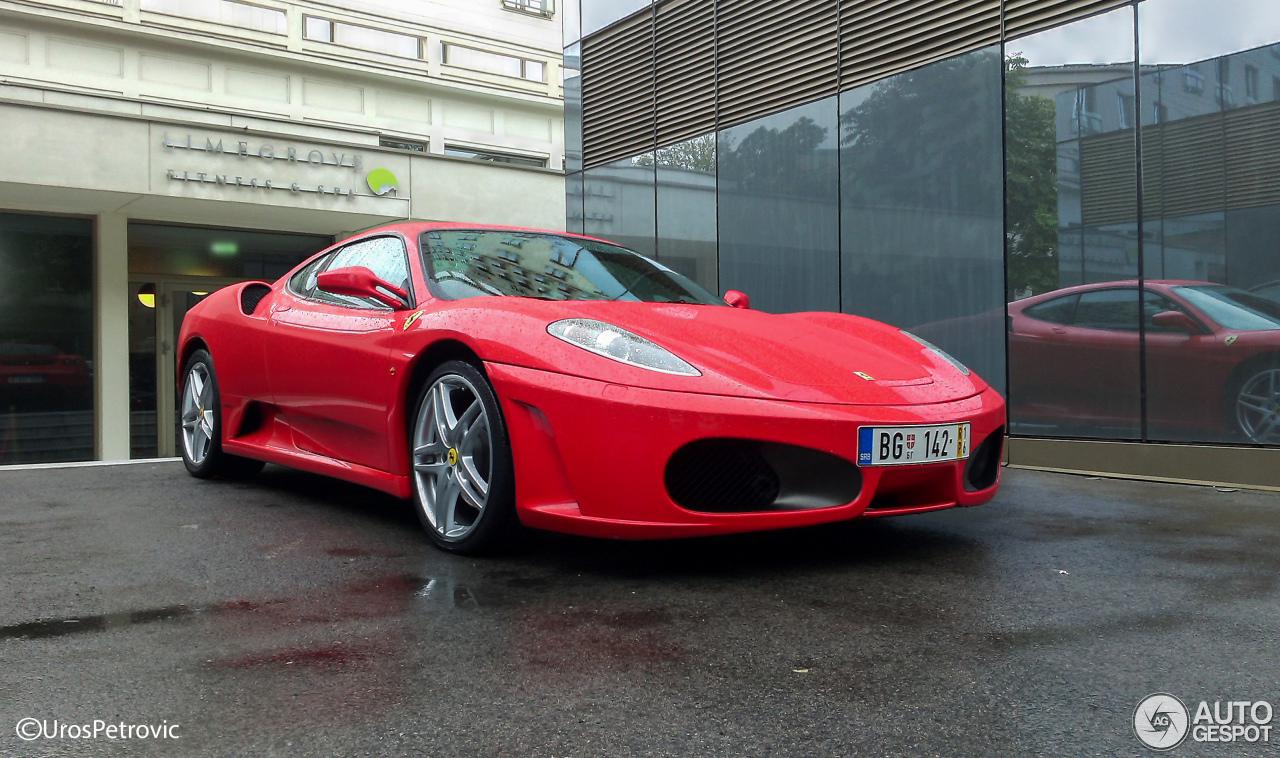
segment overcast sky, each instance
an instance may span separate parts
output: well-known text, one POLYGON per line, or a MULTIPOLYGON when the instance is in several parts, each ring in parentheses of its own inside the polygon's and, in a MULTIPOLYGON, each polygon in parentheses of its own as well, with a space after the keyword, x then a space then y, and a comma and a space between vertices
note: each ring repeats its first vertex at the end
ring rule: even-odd
MULTIPOLYGON (((1140 39, 1144 64, 1173 64, 1197 61, 1280 41, 1280 2, 1276 0, 1146 0, 1139 5, 1140 39)), ((1131 61, 1133 56, 1132 11, 1127 7, 1099 16, 1008 43, 1008 53, 1022 52, 1034 66, 1074 63, 1110 63, 1131 61)))

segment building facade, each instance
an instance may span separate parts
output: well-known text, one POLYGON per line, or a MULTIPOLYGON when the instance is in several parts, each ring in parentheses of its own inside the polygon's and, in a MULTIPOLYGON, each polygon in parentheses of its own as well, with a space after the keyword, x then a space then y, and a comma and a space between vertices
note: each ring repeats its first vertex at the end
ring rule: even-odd
POLYGON ((561 22, 549 0, 385 0, 337 4, 315 0, 0 0, 0 375, 0 464, 173 455, 173 342, 186 309, 219 286, 250 278, 274 279, 335 239, 378 224, 412 218, 564 227, 561 22))
POLYGON ((565 7, 567 226, 627 244, 719 291, 740 289, 765 311, 830 310, 864 315, 913 330, 970 365, 1009 399, 1010 462, 1032 467, 1280 487, 1280 17, 1267 0, 993 0, 869 2, 814 0, 765 5, 741 0, 572 0, 565 7))

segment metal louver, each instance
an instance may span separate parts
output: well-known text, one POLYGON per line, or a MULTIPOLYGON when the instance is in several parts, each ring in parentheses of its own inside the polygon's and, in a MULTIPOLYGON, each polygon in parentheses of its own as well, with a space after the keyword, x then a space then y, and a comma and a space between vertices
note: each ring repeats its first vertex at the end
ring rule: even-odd
POLYGON ((1004 22, 1006 39, 1037 32, 1065 23, 1130 4, 1129 0, 1004 0, 1005 11, 1004 22))
POLYGON ((719 0, 717 10, 718 127, 722 128, 835 93, 838 86, 838 6, 835 0, 789 0, 785 2, 760 2, 756 0, 719 0))
POLYGON ((1132 129, 1084 137, 1080 141, 1080 175, 1082 224, 1089 228, 1113 224, 1134 223, 1137 219, 1137 180, 1135 134, 1132 129))
POLYGON ((653 60, 654 30, 652 9, 646 10, 584 39, 582 45, 583 135, 584 167, 588 168, 654 149, 654 71, 653 60))
POLYGON ((1231 110, 1225 114, 1225 199, 1228 209, 1280 204, 1280 141, 1275 136, 1280 133, 1280 102, 1272 102, 1231 110))
POLYGON ((957 0, 940 4, 931 0, 843 0, 841 8, 841 89, 858 86, 922 65, 998 42, 1000 34, 1000 0, 957 0))
POLYGON ((656 63, 656 129, 657 145, 662 146, 707 133, 715 128, 715 18, 714 3, 707 0, 671 0, 656 7, 655 55, 656 63))

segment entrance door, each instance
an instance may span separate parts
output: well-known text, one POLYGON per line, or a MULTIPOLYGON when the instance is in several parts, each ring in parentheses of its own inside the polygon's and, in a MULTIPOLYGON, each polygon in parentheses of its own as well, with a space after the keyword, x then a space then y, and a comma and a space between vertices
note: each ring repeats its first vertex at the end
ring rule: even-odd
POLYGON ((131 320, 131 349, 132 419, 133 457, 171 457, 177 455, 178 399, 176 384, 178 373, 176 346, 183 320, 188 310, 213 292, 238 280, 208 277, 184 277, 132 283, 131 320))

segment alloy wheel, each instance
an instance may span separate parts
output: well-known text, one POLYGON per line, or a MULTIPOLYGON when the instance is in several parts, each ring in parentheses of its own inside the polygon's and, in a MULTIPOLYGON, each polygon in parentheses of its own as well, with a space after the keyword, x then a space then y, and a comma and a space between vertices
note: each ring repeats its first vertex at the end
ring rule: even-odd
POLYGON ((202 363, 195 363, 191 368, 185 380, 181 412, 183 445, 188 458, 195 466, 200 466, 208 455, 214 432, 214 415, 213 386, 207 366, 202 363))
POLYGON ((1280 443, 1280 367, 1260 371, 1243 384, 1237 396, 1236 403, 1237 419, 1241 430, 1252 442, 1264 444, 1280 443))
POLYGON ((477 526, 486 506, 492 477, 492 443, 489 419, 479 394, 468 379, 456 374, 446 374, 437 380, 423 398, 414 432, 412 457, 414 481, 428 521, 438 536, 450 541, 463 539, 477 526))

